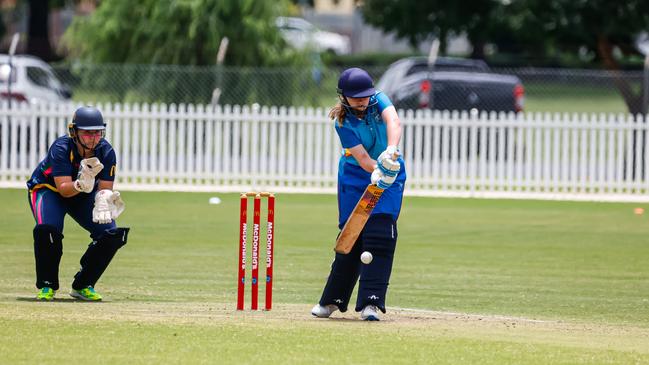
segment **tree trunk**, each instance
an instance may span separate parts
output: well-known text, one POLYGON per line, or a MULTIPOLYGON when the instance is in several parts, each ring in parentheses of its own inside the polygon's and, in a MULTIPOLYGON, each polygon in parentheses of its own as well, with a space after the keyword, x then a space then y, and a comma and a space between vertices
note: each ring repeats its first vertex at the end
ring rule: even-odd
POLYGON ((53 51, 49 41, 49 0, 29 0, 28 36, 27 43, 27 53, 38 57, 47 62, 55 61, 59 58, 53 51))
POLYGON ((639 96, 634 94, 628 80, 625 77, 613 56, 613 47, 606 35, 599 34, 597 38, 597 51, 606 69, 612 72, 613 81, 620 92, 627 106, 629 113, 636 115, 636 114, 644 114, 642 103, 642 91, 639 96))
POLYGON ((440 41, 439 51, 439 55, 446 55, 447 51, 448 41, 448 32, 445 28, 440 31, 439 41, 440 41))
POLYGON ((469 37, 469 40, 472 46, 472 50, 471 53, 470 58, 475 59, 479 59, 484 60, 485 58, 485 54, 484 50, 486 43, 484 40, 480 39, 470 39, 473 37, 469 37))

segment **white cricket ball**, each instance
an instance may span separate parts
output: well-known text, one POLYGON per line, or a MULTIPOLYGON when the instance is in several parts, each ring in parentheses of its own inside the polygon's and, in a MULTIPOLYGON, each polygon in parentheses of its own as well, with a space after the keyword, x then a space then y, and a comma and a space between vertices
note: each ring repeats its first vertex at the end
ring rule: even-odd
POLYGON ((366 251, 361 254, 360 258, 362 262, 362 263, 367 264, 371 263, 373 259, 373 257, 371 253, 367 251, 366 251))

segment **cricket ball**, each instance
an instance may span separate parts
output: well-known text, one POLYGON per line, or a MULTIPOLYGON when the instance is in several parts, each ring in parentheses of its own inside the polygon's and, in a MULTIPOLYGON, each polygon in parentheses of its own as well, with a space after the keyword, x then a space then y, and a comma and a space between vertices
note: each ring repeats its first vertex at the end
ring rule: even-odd
POLYGON ((371 253, 367 251, 366 251, 362 253, 360 257, 362 263, 367 264, 371 263, 373 259, 373 257, 371 253))

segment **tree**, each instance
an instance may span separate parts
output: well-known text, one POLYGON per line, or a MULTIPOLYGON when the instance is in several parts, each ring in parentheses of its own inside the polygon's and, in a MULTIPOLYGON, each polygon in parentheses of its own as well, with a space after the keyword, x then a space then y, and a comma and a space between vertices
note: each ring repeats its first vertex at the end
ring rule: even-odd
POLYGON ((453 33, 457 34, 466 33, 474 45, 475 57, 482 57, 482 47, 478 46, 485 43, 485 28, 497 29, 502 22, 499 17, 489 15, 497 12, 501 4, 492 0, 475 0, 467 2, 435 0, 426 1, 408 0, 364 0, 361 10, 366 22, 390 32, 395 32, 398 37, 407 39, 414 48, 422 41, 433 35, 440 40, 440 51, 445 53, 447 36, 453 33))
POLYGON ((223 37, 228 37, 230 43, 224 64, 240 66, 263 66, 292 64, 301 60, 296 52, 285 46, 274 24, 274 18, 286 10, 287 1, 223 0, 201 0, 169 1, 145 0, 137 1, 103 0, 93 14, 84 18, 76 18, 64 36, 64 41, 72 56, 87 61, 98 63, 117 63, 207 65, 214 65, 219 45, 223 37))
POLYGON ((615 55, 616 48, 626 56, 637 52, 633 46, 633 36, 649 28, 649 0, 626 0, 624 2, 605 0, 479 0, 468 2, 404 0, 364 0, 362 10, 365 20, 387 31, 395 31, 399 37, 408 39, 414 45, 427 36, 436 35, 442 43, 449 32, 466 33, 474 48, 473 57, 481 57, 482 44, 504 36, 519 47, 542 57, 558 51, 575 54, 584 49, 594 52, 603 68, 613 71, 615 83, 632 114, 642 112, 642 94, 634 91, 629 82, 619 73, 620 67, 615 55))
MULTIPOLYGON (((16 1, 13 6, 8 7, 9 11, 13 13, 11 18, 27 16, 27 22, 26 53, 36 56, 48 62, 62 59, 52 48, 49 38, 49 17, 51 10, 63 7, 67 0, 27 0, 25 1, 16 1), (25 16, 21 10, 24 6, 27 10, 25 16)), ((6 31, 4 24, 0 24, 0 37, 4 36, 6 31)))
POLYGON ((508 26, 513 34, 517 34, 519 42, 529 47, 534 45, 533 41, 543 39, 547 51, 552 49, 575 54, 582 48, 596 55, 596 60, 606 69, 612 71, 615 84, 627 104, 629 112, 634 114, 646 112, 642 105, 642 90, 634 91, 629 80, 621 74, 619 62, 614 51, 619 50, 624 58, 639 54, 634 45, 634 37, 639 33, 649 29, 649 2, 645 0, 626 0, 622 2, 601 0, 576 1, 566 0, 516 0, 506 7, 505 12, 510 18, 508 26))
MULTIPOLYGON (((27 47, 26 52, 36 56, 48 62, 59 59, 59 58, 52 49, 49 39, 49 25, 50 1, 36 0, 28 0, 29 15, 28 26, 27 47)), ((58 2, 54 2, 54 5, 58 5, 58 2)))

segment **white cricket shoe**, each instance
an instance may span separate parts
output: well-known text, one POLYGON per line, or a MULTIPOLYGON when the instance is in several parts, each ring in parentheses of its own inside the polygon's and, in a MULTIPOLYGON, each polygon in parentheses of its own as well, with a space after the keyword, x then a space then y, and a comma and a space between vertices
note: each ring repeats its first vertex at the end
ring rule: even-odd
POLYGON ((380 320, 378 312, 377 307, 373 305, 367 305, 361 312, 361 319, 367 321, 378 321, 380 320))
POLYGON ((322 306, 320 304, 316 304, 313 308, 311 312, 312 315, 319 318, 328 318, 334 312, 339 309, 337 305, 333 304, 322 306))

